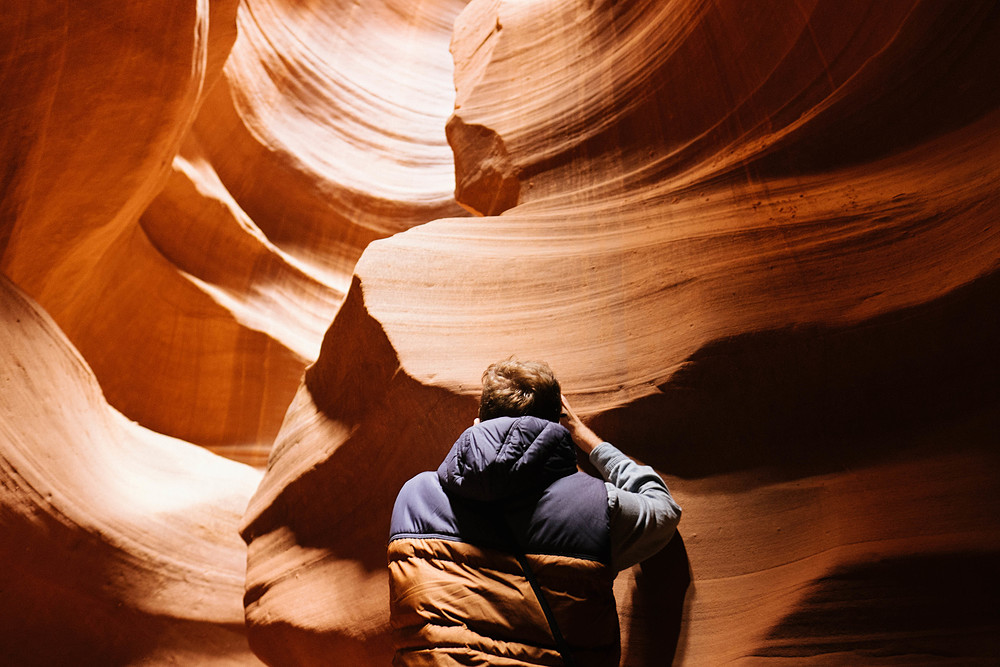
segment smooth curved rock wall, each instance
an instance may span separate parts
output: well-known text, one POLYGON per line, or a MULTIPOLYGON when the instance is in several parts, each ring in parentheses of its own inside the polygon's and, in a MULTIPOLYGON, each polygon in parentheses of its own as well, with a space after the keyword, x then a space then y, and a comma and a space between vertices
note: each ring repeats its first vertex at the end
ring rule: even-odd
POLYGON ((422 8, 387 1, 359 11, 353 3, 199 2, 148 4, 122 11, 114 1, 73 8, 63 4, 14 6, 3 16, 5 80, 13 104, 4 138, 10 173, 4 189, 0 266, 53 316, 95 371, 111 404, 148 427, 262 466, 305 367, 317 355, 322 335, 342 300, 357 259, 371 241, 439 217, 465 214, 454 201, 452 156, 443 129, 454 98, 448 42, 459 3, 430 4, 422 8), (368 35, 359 48, 346 46, 354 33, 368 35))
POLYGON ((5 278, 0 278, 0 368, 3 390, 0 400, 0 515, 3 602, 0 606, 0 655, 10 665, 93 664, 175 664, 236 665, 259 664, 246 642, 242 605, 246 550, 236 530, 247 501, 261 479, 259 471, 136 425, 107 404, 93 374, 49 316, 5 278))
POLYGON ((482 367, 511 354, 550 361, 574 403, 600 434, 661 471, 686 511, 679 536, 662 554, 618 577, 625 665, 752 663, 988 664, 1000 650, 993 562, 999 550, 996 434, 1000 429, 998 286, 1000 171, 1000 16, 993 2, 586 2, 582 0, 313 3, 260 1, 123 4, 95 3, 13 3, 0 17, 0 78, 8 99, 0 136, 6 167, 0 185, 0 266, 4 272, 0 364, 0 505, 5 526, 1 646, 15 664, 154 662, 384 665, 390 657, 384 546, 391 503, 404 479, 435 464, 473 416, 482 367), (266 470, 215 457, 190 442, 266 470))
POLYGON ((316 6, 305 16, 299 3, 244 3, 198 0, 185 3, 13 3, 0 14, 0 75, 7 100, 0 137, 5 163, 0 189, 0 256, 6 300, 45 322, 25 331, 16 315, 4 320, 3 334, 17 345, 3 348, 0 452, 5 480, 0 495, 5 521, 2 652, 10 664, 258 664, 247 646, 242 607, 246 550, 236 525, 260 474, 240 463, 218 459, 182 439, 248 463, 262 466, 307 363, 318 355, 321 339, 344 296, 356 260, 370 240, 443 215, 463 215, 452 196, 453 180, 444 126, 454 98, 448 44, 454 5, 413 13, 403 5, 353 15, 353 4, 316 6), (322 17, 326 27, 372 30, 395 15, 396 29, 373 46, 384 58, 387 43, 405 51, 392 71, 368 67, 368 58, 321 31, 307 44, 298 28, 276 54, 253 40, 254 25, 275 39, 294 15, 307 27, 322 17), (280 77, 262 99, 267 82, 238 74, 266 71, 277 58, 292 66, 294 77, 280 77), (345 110, 355 117, 354 131, 330 123, 345 110), (326 155, 319 165, 297 154, 306 145, 326 155), (381 159, 365 162, 358 157, 384 142, 381 159), (57 369, 59 355, 78 356, 57 369), (275 96, 290 96, 287 106, 275 105, 275 96), (281 111, 260 124, 260 112, 281 111))
POLYGON ((570 396, 604 436, 663 471, 685 510, 679 538, 667 552, 618 580, 627 664, 720 664, 728 661, 933 660, 945 654, 981 661, 997 649, 987 595, 934 584, 907 598, 936 567, 996 586, 986 562, 1000 544, 989 487, 996 474, 996 309, 998 150, 996 11, 991 5, 829 3, 674 3, 472 2, 456 22, 456 112, 448 123, 460 202, 488 217, 439 220, 369 245, 355 271, 355 282, 293 404, 245 521, 249 546, 247 615, 254 650, 273 664, 310 663, 350 646, 351 659, 382 665, 388 656, 384 539, 394 493, 415 470, 432 469, 474 414, 479 375, 488 362, 511 355, 549 360, 570 396), (323 603, 303 613, 296 604, 309 590, 323 603), (925 610, 950 606, 962 609, 946 621, 925 610))

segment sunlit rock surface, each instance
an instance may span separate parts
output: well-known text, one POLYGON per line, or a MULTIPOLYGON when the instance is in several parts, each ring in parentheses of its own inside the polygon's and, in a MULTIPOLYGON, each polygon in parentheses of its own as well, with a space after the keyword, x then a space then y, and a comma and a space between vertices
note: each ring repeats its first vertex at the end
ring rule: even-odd
POLYGON ((368 246, 348 296, 288 413, 264 480, 247 512, 249 626, 252 646, 269 662, 316 662, 333 652, 373 666, 388 660, 383 543, 392 500, 401 483, 419 469, 432 469, 474 414, 479 375, 488 362, 511 355, 548 360, 600 434, 663 471, 685 510, 679 539, 658 558, 618 579, 626 664, 719 664, 753 658, 817 663, 988 659, 998 650, 998 617, 988 600, 998 581, 989 564, 1000 548, 996 496, 989 491, 997 478, 997 292, 1000 123, 997 107, 998 20, 992 4, 892 3, 476 2, 455 23, 456 111, 448 123, 460 202, 492 218, 442 219, 368 246))
POLYGON ((756 663, 835 664, 989 664, 1000 651, 998 611, 1000 372, 1000 228, 1000 17, 994 2, 594 2, 586 0, 311 3, 272 0, 88 3, 13 3, 0 14, 0 78, 5 90, 0 218, 3 318, 0 375, 0 520, 3 524, 0 654, 15 664, 160 662, 384 665, 390 660, 385 545, 391 503, 405 478, 434 466, 475 414, 480 372, 489 362, 512 355, 549 360, 570 398, 600 434, 662 472, 685 510, 678 538, 662 554, 618 578, 625 665, 756 663), (188 444, 267 468, 264 475, 188 444))
POLYGON ((449 43, 452 22, 462 4, 441 3, 421 8, 386 3, 361 10, 352 3, 214 2, 148 3, 124 11, 108 1, 67 8, 18 2, 2 16, 4 77, 9 109, 3 142, 9 172, 4 188, 0 267, 51 314, 92 366, 111 404, 143 425, 262 466, 306 364, 317 357, 320 341, 347 289, 356 260, 370 241, 440 217, 466 214, 454 201, 453 159, 443 128, 455 100, 449 43), (353 34, 368 36, 353 46, 353 34))
POLYGON ((246 642, 242 605, 246 548, 235 530, 248 499, 260 480, 260 471, 141 427, 108 406, 92 373, 51 319, 5 278, 0 278, 0 476, 0 587, 2 591, 0 649, 4 664, 189 664, 230 665, 258 663, 246 642))
POLYGON ((3 333, 26 349, 3 358, 0 456, 6 467, 0 498, 5 524, 1 652, 4 664, 257 663, 248 650, 242 608, 246 549, 236 526, 260 473, 192 447, 191 443, 262 466, 307 363, 317 357, 321 340, 346 292, 355 262, 370 241, 441 216, 466 214, 455 202, 452 157, 443 129, 455 98, 448 47, 456 6, 392 6, 358 12, 353 4, 317 6, 197 0, 186 2, 13 3, 0 12, 0 76, 6 94, 0 136, 5 165, 0 186, 0 266, 17 301, 47 310, 44 327, 26 331, 5 318, 3 333), (44 372, 59 348, 40 340, 54 335, 74 362, 68 371, 44 372), (377 63, 348 40, 362 30, 381 36, 368 42, 377 63), (61 406, 78 373, 89 378, 83 397, 61 406))

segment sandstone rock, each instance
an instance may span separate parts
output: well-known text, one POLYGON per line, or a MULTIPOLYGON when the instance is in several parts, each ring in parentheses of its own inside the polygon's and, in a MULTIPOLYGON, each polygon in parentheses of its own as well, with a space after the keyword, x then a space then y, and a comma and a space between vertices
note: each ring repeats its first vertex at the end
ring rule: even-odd
POLYGON ((487 363, 512 354, 550 361, 575 405, 602 435, 663 472, 685 510, 679 536, 662 554, 618 577, 625 665, 748 663, 990 663, 1000 651, 994 564, 999 550, 996 434, 1000 429, 997 203, 1000 198, 1000 16, 994 2, 759 2, 577 0, 295 3, 276 0, 125 4, 101 0, 84 4, 12 3, 0 16, 0 78, 6 94, 0 207, 0 397, 1 655, 13 664, 257 663, 290 664, 385 665, 389 658, 385 541, 391 503, 404 479, 433 466, 474 415, 480 374, 487 363), (191 442, 259 466, 271 452, 266 475, 193 447, 191 442))
POLYGON ((260 664, 249 650, 244 630, 242 603, 246 550, 236 531, 238 520, 261 475, 254 469, 143 428, 123 417, 106 403, 92 373, 51 319, 8 280, 0 277, 0 508, 0 590, 4 591, 0 611, 0 654, 7 665, 96 664, 194 664, 215 665, 260 664))
POLYGON ((92 366, 111 404, 146 426, 261 466, 307 363, 315 358, 323 333, 343 297, 357 259, 368 242, 441 216, 465 214, 454 201, 452 156, 444 137, 444 123, 452 107, 451 63, 446 47, 460 2, 405 11, 391 4, 358 14, 349 3, 306 9, 281 3, 202 2, 149 4, 122 13, 109 2, 64 12, 38 7, 15 7, 3 17, 9 96, 16 101, 4 140, 12 169, 5 195, 0 267, 48 310, 92 366), (367 30, 366 50, 345 49, 348 34, 367 30))
POLYGON ((369 242, 437 218, 464 214, 455 202, 453 158, 442 129, 453 105, 452 63, 447 50, 452 22, 464 3, 459 0, 417 4, 387 0, 361 5, 344 1, 305 4, 266 0, 246 2, 238 15, 239 37, 227 62, 221 84, 212 92, 194 127, 224 185, 271 241, 311 267, 324 281, 343 291, 349 285, 355 262, 369 242))
POLYGON ((320 664, 324 655, 343 651, 352 663, 384 664, 389 651, 383 554, 391 502, 401 483, 417 470, 432 469, 473 415, 479 375, 487 363, 511 355, 549 360, 569 394, 603 436, 663 471, 685 510, 680 539, 659 558, 618 578, 626 664, 714 664, 750 658, 866 662, 882 655, 929 661, 942 654, 983 661, 996 650, 997 617, 973 581, 998 582, 987 563, 1000 546, 991 482, 1000 471, 992 443, 998 423, 996 273, 1000 241, 993 214, 1000 190, 998 90, 994 78, 1000 22, 992 5, 794 3, 617 3, 471 2, 456 24, 456 112, 448 126, 464 205, 495 217, 439 220, 367 246, 347 298, 286 417, 264 479, 248 509, 244 536, 249 542, 247 616, 254 650, 273 664, 320 664), (961 572, 955 586, 920 584, 940 571, 961 572), (959 608, 947 622, 926 609, 959 608))
MULTIPOLYGON (((61 8, 33 3, 15 3, 4 15, 5 86, 15 103, 2 139, 10 147, 10 186, 5 190, 1 265, 5 274, 37 300, 55 319, 94 369, 109 399, 131 417, 161 431, 210 444, 242 443, 273 434, 304 362, 256 332, 237 329, 225 308, 164 258, 136 222, 171 178, 171 165, 206 93, 217 78, 235 38, 236 2, 149 3, 124 9, 116 1, 61 8), (243 336, 253 354, 275 356, 278 368, 262 382, 239 385, 241 359, 234 341, 243 336), (224 437, 218 425, 229 425, 224 437)), ((268 368, 269 359, 255 359, 252 368, 268 368)), ((178 242, 201 242, 196 236, 178 242)))

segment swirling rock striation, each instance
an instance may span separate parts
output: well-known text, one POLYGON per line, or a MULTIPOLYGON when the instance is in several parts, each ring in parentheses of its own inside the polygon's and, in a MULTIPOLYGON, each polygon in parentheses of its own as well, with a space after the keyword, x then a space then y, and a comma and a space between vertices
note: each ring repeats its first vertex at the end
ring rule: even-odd
POLYGON ((257 664, 246 643, 241 603, 246 555, 235 524, 260 476, 243 465, 217 458, 172 435, 250 463, 262 465, 307 363, 318 354, 322 335, 345 295, 355 261, 369 241, 436 217, 465 214, 453 200, 451 156, 443 130, 454 96, 447 47, 455 4, 414 9, 389 3, 377 12, 358 13, 350 2, 305 10, 301 3, 159 2, 128 5, 103 0, 87 3, 11 3, 0 16, 0 75, 7 95, 0 139, 6 164, 0 183, 0 268, 4 272, 0 420, 4 530, 2 655, 10 664, 257 664), (380 66, 324 33, 306 35, 320 17, 327 28, 378 31, 388 16, 395 19, 380 40, 369 40, 381 59, 380 66), (273 81, 264 74, 279 60, 293 73, 273 81), (289 25, 288 41, 271 50, 289 25), (336 119, 354 117, 350 128, 336 119))
POLYGON ((866 662, 985 661, 1000 648, 988 594, 918 583, 938 566, 994 591, 998 580, 985 564, 1000 548, 993 483, 1000 471, 994 445, 998 417, 997 300, 1000 109, 995 75, 1000 19, 993 3, 905 3, 516 2, 472 1, 455 23, 456 110, 448 125, 460 202, 490 217, 439 220, 369 245, 355 270, 355 281, 293 403, 245 520, 244 537, 249 541, 247 616, 254 650, 273 664, 316 664, 336 650, 363 664, 383 664, 389 652, 383 567, 385 530, 395 491, 414 471, 432 468, 473 416, 479 374, 488 362, 511 355, 549 360, 569 394, 604 436, 663 471, 685 510, 680 539, 660 557, 618 578, 626 664, 718 664, 728 661, 866 662), (925 610, 959 607, 950 621, 925 610), (296 608, 309 590, 319 605, 296 608))
POLYGON ((0 444, 0 517, 3 602, 0 606, 0 655, 11 665, 82 664, 170 664, 240 665, 259 664, 250 651, 244 632, 242 602, 246 550, 235 529, 261 474, 254 469, 138 426, 107 405, 93 374, 47 314, 5 278, 0 278, 0 444))
POLYGON ((194 127, 221 179, 245 211, 274 243, 307 264, 334 287, 346 291, 356 260, 369 242, 436 218, 463 214, 453 198, 454 180, 453 160, 441 129, 453 105, 452 63, 447 50, 452 21, 464 3, 456 0, 417 4, 388 0, 360 5, 355 2, 302 3, 285 0, 252 0, 243 4, 238 16, 239 37, 226 64, 221 85, 214 90, 194 127))
POLYGON ((474 415, 480 373, 487 363, 509 355, 547 359, 598 432, 664 473, 686 512, 680 535, 664 553, 618 578, 625 665, 760 663, 989 664, 1000 651, 993 562, 999 550, 996 434, 1000 428, 997 205, 1000 201, 1000 14, 994 2, 789 0, 785 2, 512 0, 354 3, 267 0, 122 3, 85 3, 11 3, 0 16, 0 77, 6 93, 0 204, 0 476, 3 656, 14 663, 385 664, 389 660, 384 543, 392 500, 405 478, 433 466, 474 415), (191 446, 191 442, 267 468, 265 475, 191 446))
POLYGON ((119 12, 114 1, 63 9, 19 3, 3 16, 5 79, 13 103, 3 139, 10 171, 4 188, 0 266, 53 316, 94 370, 110 403, 145 426, 262 466, 306 364, 317 356, 323 333, 342 300, 356 261, 369 242, 438 217, 465 214, 454 201, 452 158, 442 129, 454 97, 448 48, 452 18, 462 5, 449 2, 417 9, 387 1, 359 12, 353 3, 193 2, 153 3, 119 12), (354 33, 368 35, 359 47, 344 48, 354 33))

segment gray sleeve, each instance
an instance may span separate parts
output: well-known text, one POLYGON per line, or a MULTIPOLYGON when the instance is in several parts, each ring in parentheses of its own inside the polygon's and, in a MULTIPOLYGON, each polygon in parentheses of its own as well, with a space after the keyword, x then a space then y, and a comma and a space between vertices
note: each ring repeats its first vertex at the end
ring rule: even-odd
POLYGON ((590 455, 590 460, 605 479, 609 499, 612 563, 618 570, 623 570, 653 555, 665 546, 673 536, 681 515, 681 509, 674 500, 662 479, 651 467, 639 465, 611 444, 606 442, 595 448, 590 455))

